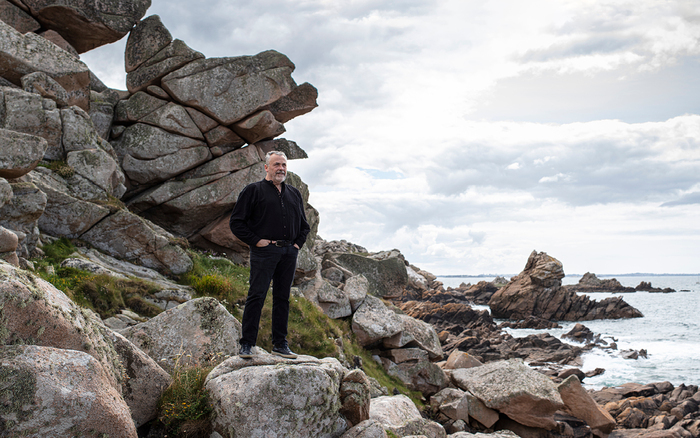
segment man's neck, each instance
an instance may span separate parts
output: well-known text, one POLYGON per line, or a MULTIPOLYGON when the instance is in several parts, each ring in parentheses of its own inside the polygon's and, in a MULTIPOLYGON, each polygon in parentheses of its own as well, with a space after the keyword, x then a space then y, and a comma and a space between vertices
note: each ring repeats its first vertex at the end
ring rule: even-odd
POLYGON ((281 189, 282 183, 279 183, 279 184, 272 180, 267 178, 265 178, 266 180, 271 182, 277 189, 277 190, 281 192, 281 189))

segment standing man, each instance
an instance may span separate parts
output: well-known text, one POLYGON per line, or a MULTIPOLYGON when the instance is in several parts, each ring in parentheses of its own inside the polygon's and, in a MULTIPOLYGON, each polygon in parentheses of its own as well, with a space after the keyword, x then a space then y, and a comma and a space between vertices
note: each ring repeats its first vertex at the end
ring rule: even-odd
POLYGON ((252 357, 252 349, 256 344, 261 313, 271 280, 273 297, 272 328, 273 354, 288 358, 294 358, 298 356, 290 350, 286 339, 288 323, 290 290, 295 274, 298 252, 305 242, 310 229, 305 216, 302 196, 297 189, 284 183, 287 172, 287 159, 285 153, 278 151, 271 151, 266 154, 265 163, 266 179, 248 185, 242 190, 234 207, 230 220, 230 227, 233 234, 250 247, 250 284, 243 315, 239 357, 248 359, 252 357))

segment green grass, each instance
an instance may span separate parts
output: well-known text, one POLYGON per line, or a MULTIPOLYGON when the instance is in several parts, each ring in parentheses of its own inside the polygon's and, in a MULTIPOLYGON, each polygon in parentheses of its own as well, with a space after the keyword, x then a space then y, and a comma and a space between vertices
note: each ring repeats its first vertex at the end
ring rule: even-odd
MULTIPOLYGON (((160 289, 145 281, 134 279, 118 279, 104 274, 97 275, 76 269, 59 267, 60 262, 75 252, 75 246, 70 240, 63 238, 42 247, 45 257, 35 261, 40 275, 65 293, 77 304, 93 309, 105 318, 113 315, 123 308, 128 308, 141 315, 152 317, 162 310, 143 299, 160 289), (54 267, 53 276, 41 271, 50 265, 54 267)), ((382 365, 372 359, 372 353, 358 344, 352 332, 350 318, 333 320, 329 318, 314 304, 302 297, 291 296, 290 301, 288 339, 291 349, 297 353, 319 357, 341 357, 341 352, 351 364, 356 355, 362 359, 363 369, 367 375, 374 378, 391 393, 395 390, 410 397, 419 408, 423 407, 422 394, 408 389, 400 380, 387 374, 382 365)), ((174 383, 161 397, 157 426, 164 430, 164 436, 206 436, 206 426, 209 422, 210 408, 206 403, 206 392, 201 385, 213 364, 205 364, 197 367, 178 369, 173 373, 174 383)), ((193 261, 193 269, 180 277, 180 283, 192 286, 198 297, 209 296, 216 298, 240 321, 248 289, 249 269, 222 258, 214 258, 198 251, 190 250, 189 254, 193 261)), ((272 347, 271 334, 272 297, 269 291, 262 313, 257 345, 269 351, 272 347)))

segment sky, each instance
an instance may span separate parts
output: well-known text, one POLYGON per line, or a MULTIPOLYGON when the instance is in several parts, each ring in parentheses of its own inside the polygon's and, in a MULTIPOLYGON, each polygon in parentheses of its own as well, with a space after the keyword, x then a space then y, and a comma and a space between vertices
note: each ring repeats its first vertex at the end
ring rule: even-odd
MULTIPOLYGON (((298 84, 309 82, 319 90, 318 109, 287 123, 283 137, 294 141, 307 152, 309 159, 291 161, 288 168, 310 186, 310 202, 320 213, 319 235, 326 240, 346 240, 376 251, 399 249, 410 263, 435 274, 518 274, 533 250, 545 252, 561 261, 567 274, 700 273, 700 2, 679 0, 478 1, 474 0, 225 0, 153 0, 146 16, 157 14, 173 35, 209 58, 251 55, 270 49, 286 54, 297 67, 292 76, 298 84)), ((81 55, 81 59, 111 88, 125 89, 124 39, 81 55)))

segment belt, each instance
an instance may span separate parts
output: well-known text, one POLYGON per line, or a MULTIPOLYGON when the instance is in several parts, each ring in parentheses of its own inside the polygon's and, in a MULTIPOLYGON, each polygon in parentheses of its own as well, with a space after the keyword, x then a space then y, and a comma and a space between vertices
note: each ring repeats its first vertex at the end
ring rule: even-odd
POLYGON ((276 246, 279 247, 286 247, 293 246, 294 244, 294 242, 289 240, 275 240, 273 243, 271 240, 271 244, 276 246))

